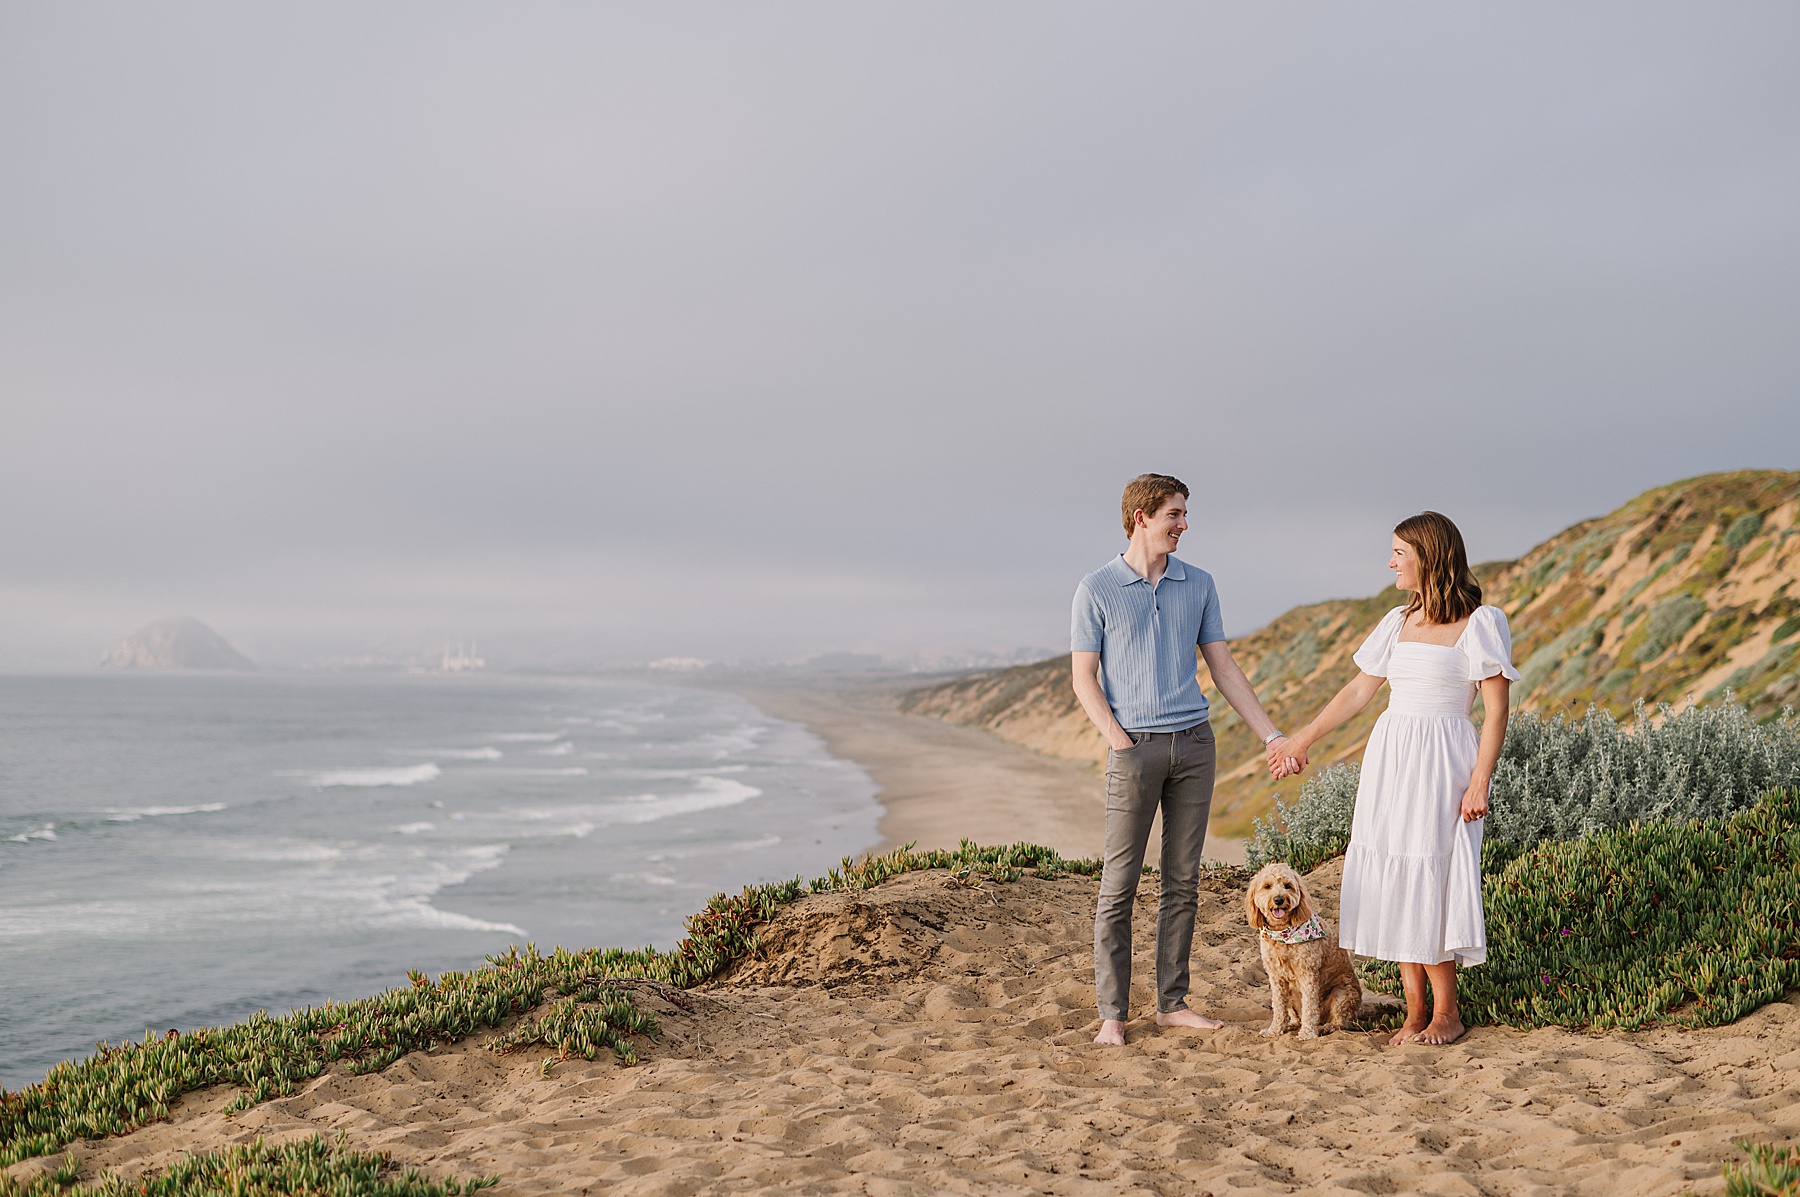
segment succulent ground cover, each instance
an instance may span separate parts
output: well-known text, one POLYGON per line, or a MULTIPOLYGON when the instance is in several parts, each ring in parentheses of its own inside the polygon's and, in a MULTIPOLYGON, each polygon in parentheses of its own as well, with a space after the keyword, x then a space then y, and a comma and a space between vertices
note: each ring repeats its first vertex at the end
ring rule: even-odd
MULTIPOLYGON (((1028 869, 1045 878, 1097 872, 1098 861, 1066 861, 1053 850, 1026 844, 983 848, 965 840, 959 850, 916 851, 910 846, 844 863, 824 877, 748 887, 738 895, 718 894, 686 922, 687 934, 673 950, 607 948, 542 954, 532 945, 489 958, 487 967, 430 978, 414 972, 409 986, 347 1002, 329 1003, 272 1017, 262 1012, 232 1026, 146 1037, 144 1041, 101 1045, 92 1056, 52 1067, 44 1081, 17 1091, 0 1091, 0 1169, 27 1158, 52 1154, 73 1140, 119 1134, 168 1116, 170 1104, 186 1093, 221 1083, 238 1086, 237 1110, 281 1094, 337 1065, 355 1074, 379 1071, 409 1052, 450 1044, 550 1003, 549 1009, 489 1041, 500 1052, 536 1045, 553 1046, 562 1058, 610 1049, 624 1063, 635 1063, 631 1034, 657 1035, 655 1019, 634 1005, 616 982, 644 980, 685 988, 711 980, 756 945, 756 929, 781 907, 811 892, 866 889, 894 875, 920 869, 947 869, 968 884, 1017 880, 1028 869)), ((317 1191, 375 1192, 356 1188, 317 1191)))
MULTIPOLYGON (((1800 986, 1800 790, 1773 791, 1749 809, 1722 819, 1642 824, 1602 831, 1577 840, 1541 843, 1485 877, 1483 894, 1489 939, 1487 964, 1461 972, 1459 997, 1464 1019, 1472 1024, 1635 1030, 1654 1025, 1713 1026, 1726 1024, 1800 986)), ((1401 990, 1396 966, 1379 961, 1364 972, 1369 986, 1395 994, 1401 990)))
POLYGON ((395 1163, 387 1154, 350 1151, 342 1138, 333 1141, 320 1136, 278 1146, 265 1145, 261 1140, 231 1146, 221 1151, 190 1154, 159 1175, 128 1184, 113 1177, 71 1190, 73 1176, 58 1171, 27 1185, 11 1185, 0 1173, 0 1194, 10 1197, 172 1197, 442 1197, 458 1197, 498 1183, 496 1178, 444 1182, 432 1181, 395 1163))
POLYGON ((1790 1145, 1740 1143, 1739 1147, 1751 1158, 1747 1164, 1726 1163, 1724 1171, 1726 1197, 1800 1197, 1800 1149, 1790 1145))

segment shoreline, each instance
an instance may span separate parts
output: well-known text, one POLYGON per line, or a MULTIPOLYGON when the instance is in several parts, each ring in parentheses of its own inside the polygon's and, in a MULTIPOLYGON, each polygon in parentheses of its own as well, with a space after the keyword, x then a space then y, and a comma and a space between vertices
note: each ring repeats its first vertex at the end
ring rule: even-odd
MULTIPOLYGON (((964 836, 983 845, 1027 841, 1049 847, 1070 858, 1098 857, 1102 852, 1104 835, 1104 779, 1099 771, 1085 763, 1046 756, 982 730, 899 711, 899 695, 926 681, 907 677, 797 679, 696 678, 686 684, 732 693, 752 703, 770 717, 799 724, 819 736, 833 755, 861 766, 877 785, 876 801, 882 805, 879 852, 911 842, 922 848, 955 848, 964 836)), ((1204 855, 1227 864, 1244 863, 1243 840, 1208 834, 1204 855)), ((1160 841, 1159 825, 1151 833, 1152 846, 1160 841)))

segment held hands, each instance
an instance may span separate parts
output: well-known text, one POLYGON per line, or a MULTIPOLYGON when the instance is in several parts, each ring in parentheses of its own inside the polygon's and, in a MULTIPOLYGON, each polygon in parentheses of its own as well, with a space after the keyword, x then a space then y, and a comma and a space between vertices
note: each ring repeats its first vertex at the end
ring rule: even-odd
POLYGON ((1461 801, 1461 816, 1464 823, 1483 819, 1489 812, 1489 781, 1475 777, 1471 781, 1461 801))
POLYGON ((1305 748, 1285 737, 1278 737, 1271 741, 1267 749, 1266 758, 1271 776, 1278 780, 1300 773, 1310 762, 1305 748))
POLYGON ((1106 734, 1109 747, 1115 751, 1124 752, 1135 746, 1135 742, 1127 732, 1115 725, 1113 729, 1106 734))

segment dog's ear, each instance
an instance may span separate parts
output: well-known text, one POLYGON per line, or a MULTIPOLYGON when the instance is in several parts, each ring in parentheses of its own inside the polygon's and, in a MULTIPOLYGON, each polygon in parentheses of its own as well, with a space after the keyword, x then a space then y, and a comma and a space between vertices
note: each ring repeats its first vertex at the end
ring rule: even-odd
POLYGON ((1245 911, 1247 922, 1252 929, 1261 931, 1267 924, 1262 911, 1255 899, 1257 888, 1257 879, 1253 878, 1245 896, 1245 911))
POLYGON ((1307 922, 1315 915, 1310 895, 1304 882, 1296 872, 1294 878, 1296 884, 1299 891, 1299 901, 1291 917, 1291 923, 1296 924, 1303 924, 1307 922))

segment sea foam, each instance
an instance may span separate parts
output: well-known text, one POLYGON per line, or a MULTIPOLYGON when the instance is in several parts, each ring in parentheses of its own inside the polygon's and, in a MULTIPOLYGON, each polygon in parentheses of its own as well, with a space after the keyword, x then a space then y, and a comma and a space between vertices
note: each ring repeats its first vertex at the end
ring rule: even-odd
POLYGON ((434 763, 424 763, 417 766, 357 768, 316 773, 311 776, 311 784, 318 788, 349 787, 405 787, 432 781, 441 775, 441 769, 434 763))
POLYGON ((217 812, 227 808, 227 804, 221 802, 182 806, 152 806, 133 808, 108 808, 108 822, 133 822, 148 818, 217 812))

